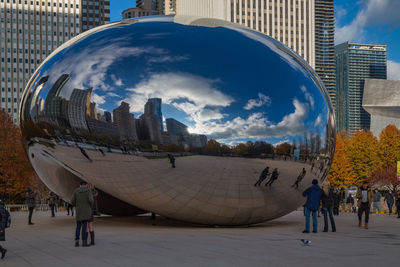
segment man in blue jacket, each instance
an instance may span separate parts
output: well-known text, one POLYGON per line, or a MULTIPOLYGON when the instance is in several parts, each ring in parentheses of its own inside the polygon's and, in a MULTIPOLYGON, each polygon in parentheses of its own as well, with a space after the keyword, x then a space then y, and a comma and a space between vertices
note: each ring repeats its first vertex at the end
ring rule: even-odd
POLYGON ((318 184, 318 180, 314 179, 312 182, 312 186, 307 189, 303 192, 303 196, 308 198, 307 199, 305 206, 305 212, 306 222, 305 229, 302 233, 309 233, 310 231, 310 216, 312 212, 313 222, 313 233, 317 233, 317 227, 318 223, 317 218, 317 212, 319 208, 320 200, 322 196, 322 191, 318 184))

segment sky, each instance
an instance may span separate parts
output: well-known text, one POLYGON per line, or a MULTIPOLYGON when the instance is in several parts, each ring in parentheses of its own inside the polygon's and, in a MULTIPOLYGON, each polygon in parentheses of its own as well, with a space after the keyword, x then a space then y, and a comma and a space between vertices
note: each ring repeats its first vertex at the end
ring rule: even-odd
MULTIPOLYGON (((351 42, 384 44, 388 44, 388 79, 395 80, 400 80, 400 0, 335 0, 335 12, 336 30, 335 43, 338 44, 347 41, 351 42)), ((111 21, 117 21, 121 19, 121 12, 125 9, 135 6, 136 1, 132 0, 111 0, 111 21)))

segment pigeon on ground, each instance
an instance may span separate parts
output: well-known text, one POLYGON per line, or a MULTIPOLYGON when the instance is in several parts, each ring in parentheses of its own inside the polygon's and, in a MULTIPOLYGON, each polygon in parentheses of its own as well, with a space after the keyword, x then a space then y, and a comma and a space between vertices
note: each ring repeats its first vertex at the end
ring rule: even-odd
POLYGON ((310 240, 302 239, 301 240, 304 245, 310 245, 311 243, 311 241, 310 240))

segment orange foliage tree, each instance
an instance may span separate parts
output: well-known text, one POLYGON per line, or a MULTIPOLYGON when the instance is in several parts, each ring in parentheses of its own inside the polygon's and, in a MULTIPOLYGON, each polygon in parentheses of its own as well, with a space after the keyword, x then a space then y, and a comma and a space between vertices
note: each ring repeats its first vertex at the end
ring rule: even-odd
POLYGON ((362 131, 358 131, 349 141, 348 145, 345 148, 346 155, 348 156, 351 165, 355 176, 355 185, 361 185, 363 181, 368 180, 380 165, 378 151, 379 147, 377 138, 369 131, 368 132, 362 131))
POLYGON ((370 178, 370 182, 389 185, 395 189, 400 183, 397 179, 396 170, 397 172, 397 161, 400 161, 400 130, 393 125, 389 125, 383 129, 379 137, 378 147, 379 146, 378 152, 380 163, 377 169, 370 178))
POLYGON ((12 121, 9 115, 0 109, 0 196, 7 201, 21 201, 24 197, 24 192, 34 178, 34 172, 27 158, 22 145, 21 136, 19 129, 12 121))
POLYGON ((336 143, 335 154, 333 162, 331 166, 331 169, 327 178, 331 185, 335 187, 344 187, 356 184, 356 177, 351 164, 348 156, 346 153, 346 147, 350 141, 346 134, 342 132, 342 133, 338 134, 336 138, 336 143))

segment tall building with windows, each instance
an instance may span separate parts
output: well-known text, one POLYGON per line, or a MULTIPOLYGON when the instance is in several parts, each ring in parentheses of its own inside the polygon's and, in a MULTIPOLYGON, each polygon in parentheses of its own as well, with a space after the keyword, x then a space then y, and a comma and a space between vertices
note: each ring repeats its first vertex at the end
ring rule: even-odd
POLYGON ((360 130, 370 130, 370 115, 363 109, 362 104, 364 89, 364 83, 366 78, 379 79, 387 79, 387 49, 386 45, 372 44, 359 44, 346 42, 335 46, 336 76, 336 109, 337 131, 346 131, 348 135, 352 136, 356 132, 360 130))
POLYGON ((164 0, 164 7, 165 9, 164 14, 167 15, 176 14, 177 2, 180 0, 164 0))
POLYGON ((206 17, 220 19, 247 26, 253 29, 261 32, 283 43, 292 49, 300 55, 313 67, 315 67, 315 15, 316 11, 315 0, 215 0, 211 1, 207 0, 179 0, 177 3, 176 14, 179 15, 206 17))
MULTIPOLYGON (((136 0, 136 7, 127 9, 122 12, 122 17, 123 19, 127 19, 137 17, 147 16, 158 15, 163 15, 165 10, 164 5, 164 0, 136 0)), ((167 3, 170 5, 171 7, 171 3, 167 3)))
POLYGON ((110 0, 95 0, 91 1, 85 0, 81 0, 81 32, 85 31, 98 26, 106 24, 110 22, 110 0))
POLYGON ((39 65, 48 55, 65 42, 87 29, 109 22, 109 1, 60 0, 0 0, 0 80, 1 84, 0 99, 0 108, 6 111, 12 116, 14 123, 18 123, 18 108, 21 94, 30 77, 39 65))
POLYGON ((334 16, 334 0, 315 0, 315 69, 323 82, 330 96, 334 109, 336 106, 336 89, 335 66, 335 57, 334 34, 335 25, 334 16))

